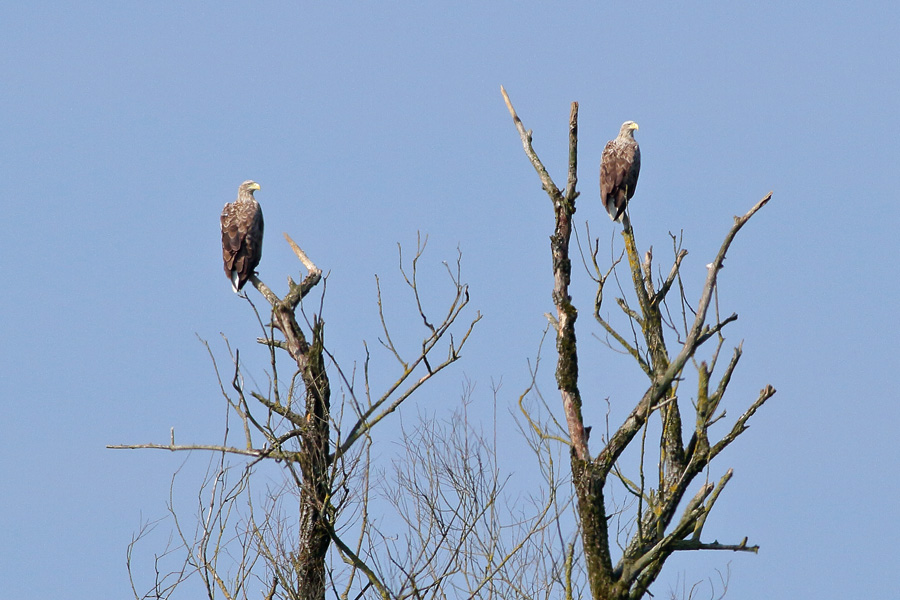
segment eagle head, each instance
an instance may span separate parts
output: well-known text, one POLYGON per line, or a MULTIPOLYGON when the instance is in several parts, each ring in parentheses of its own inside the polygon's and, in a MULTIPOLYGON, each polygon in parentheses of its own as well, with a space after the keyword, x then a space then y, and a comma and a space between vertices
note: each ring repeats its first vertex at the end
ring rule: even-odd
POLYGON ((621 127, 619 135, 621 137, 633 137, 633 132, 638 130, 639 128, 637 123, 633 121, 626 121, 621 127))

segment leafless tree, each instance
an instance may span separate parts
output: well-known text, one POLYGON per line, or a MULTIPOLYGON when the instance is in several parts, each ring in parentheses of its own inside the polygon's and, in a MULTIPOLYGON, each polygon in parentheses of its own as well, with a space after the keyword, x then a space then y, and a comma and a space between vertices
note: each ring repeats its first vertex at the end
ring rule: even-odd
MULTIPOLYGON (((210 599, 258 597, 258 589, 248 589, 251 582, 265 585, 263 597, 305 600, 324 600, 329 574, 326 557, 333 545, 358 575, 383 598, 396 597, 378 574, 342 537, 339 516, 354 501, 360 463, 365 479, 368 475, 367 451, 374 428, 439 373, 458 360, 480 316, 476 314, 466 327, 456 325, 469 302, 468 287, 460 279, 460 263, 446 269, 453 285, 451 297, 440 319, 434 320, 423 308, 417 279, 418 264, 426 243, 421 240, 415 256, 405 270, 401 254, 401 272, 413 295, 425 334, 411 354, 394 342, 384 314, 380 286, 377 298, 384 334, 381 343, 399 364, 399 375, 379 394, 370 385, 368 352, 364 362, 361 386, 342 369, 326 346, 320 302, 315 312, 308 314, 302 302, 322 280, 321 271, 289 237, 285 237, 308 273, 299 284, 289 277, 287 293, 281 298, 254 275, 250 280, 270 305, 270 319, 259 342, 269 349, 271 376, 269 390, 246 390, 238 351, 234 351, 230 386, 220 384, 222 394, 240 430, 235 437, 228 426, 221 444, 176 444, 173 433, 169 444, 130 444, 110 447, 122 449, 152 448, 173 451, 209 451, 215 458, 200 491, 194 528, 184 528, 172 501, 169 508, 175 523, 176 537, 157 562, 157 574, 149 592, 134 592, 137 598, 167 598, 189 576, 198 574, 210 599), (287 479, 285 487, 270 492, 264 506, 256 512, 250 488, 251 476, 263 462, 278 465, 287 479), (185 559, 173 570, 160 569, 160 560, 180 549, 185 559), (344 397, 336 412, 332 404, 332 376, 338 377, 344 397), (280 375, 280 352, 290 357, 292 374, 285 381, 280 375), (243 464, 231 465, 225 456, 244 457, 243 464)), ((129 571, 132 566, 133 543, 129 548, 129 571)), ((148 532, 146 528, 137 534, 135 542, 148 532)))
MULTIPOLYGON (((414 427, 404 426, 397 442, 402 451, 387 471, 360 470, 368 480, 356 488, 370 491, 359 496, 361 505, 353 525, 359 532, 353 552, 364 559, 389 591, 392 598, 477 598, 550 597, 551 577, 534 577, 537 570, 548 568, 545 558, 549 553, 538 551, 548 545, 557 516, 559 489, 564 487, 551 461, 546 460, 549 444, 537 441, 535 468, 542 469, 543 493, 528 498, 504 492, 508 477, 502 474, 496 462, 496 432, 487 435, 468 419, 471 390, 467 385, 460 408, 447 419, 437 419, 432 415, 420 415, 414 427), (370 512, 370 498, 382 509, 376 516, 370 512)), ((346 581, 340 597, 351 597, 352 581, 346 581)))
POLYGON ((648 380, 646 389, 624 421, 607 435, 593 437, 601 442, 592 454, 589 433, 583 419, 575 325, 577 312, 569 292, 572 271, 570 244, 577 196, 578 104, 572 103, 569 124, 568 174, 564 190, 557 187, 533 148, 531 132, 526 130, 504 89, 500 89, 520 136, 525 151, 551 201, 555 217, 551 249, 554 278, 553 297, 557 315, 550 317, 556 333, 557 366, 556 377, 565 418, 564 441, 570 449, 572 481, 576 494, 585 570, 593 600, 636 599, 643 597, 658 576, 667 558, 677 551, 698 550, 758 551, 744 539, 731 545, 701 539, 707 517, 733 473, 729 468, 715 484, 705 481, 693 489, 695 478, 706 472, 712 460, 747 428, 747 421, 776 391, 767 384, 726 434, 712 441, 709 427, 725 417, 722 399, 741 356, 741 345, 734 348, 730 359, 714 380, 724 342, 721 330, 738 315, 720 316, 717 304, 717 277, 732 241, 747 221, 771 199, 771 192, 741 217, 736 217, 715 258, 708 266, 706 279, 694 308, 688 301, 679 270, 687 253, 676 240, 674 260, 667 274, 655 280, 652 249, 640 256, 629 217, 624 219, 624 253, 634 292, 632 301, 620 296, 616 302, 632 326, 630 335, 615 330, 603 315, 605 285, 621 260, 616 258, 609 269, 600 268, 598 241, 587 252, 597 290, 593 311, 595 319, 607 335, 638 363, 648 380), (634 529, 628 532, 619 557, 615 561, 609 526, 612 515, 604 497, 611 480, 618 480, 635 499, 634 529), (683 422, 681 412, 689 406, 679 395, 689 367, 696 370, 697 389, 692 403, 693 417, 683 422), (627 477, 619 462, 625 449, 634 444, 641 446, 637 476, 627 477), (649 449, 646 436, 652 415, 659 415, 661 432, 657 449, 649 449), (672 318, 667 303, 671 290, 680 292, 681 322, 672 318), (652 483, 644 470, 645 458, 657 453, 658 476, 652 483), (713 347, 707 360, 696 360, 699 349, 709 341, 713 347), (676 348, 669 351, 673 336, 676 348))
MULTIPOLYGON (((575 331, 576 307, 568 291, 573 271, 570 250, 577 181, 577 102, 570 114, 568 175, 563 191, 556 186, 532 147, 531 139, 503 89, 503 95, 527 154, 552 202, 555 219, 551 245, 555 310, 547 334, 556 339, 556 380, 562 405, 546 400, 538 384, 540 353, 532 366, 532 380, 519 398, 519 426, 534 455, 533 471, 539 484, 529 495, 507 491, 508 476, 497 462, 497 436, 469 418, 472 386, 466 385, 458 411, 446 420, 421 409, 414 423, 394 412, 439 373, 457 361, 481 315, 463 318, 470 297, 461 277, 460 259, 446 269, 452 292, 438 319, 425 309, 418 278, 424 240, 408 263, 400 254, 400 271, 415 303, 415 322, 422 334, 412 351, 388 324, 380 281, 376 278, 382 350, 396 368, 394 379, 378 392, 385 368, 370 378, 371 357, 367 346, 360 370, 345 370, 326 344, 321 302, 310 302, 310 292, 325 285, 320 270, 290 238, 285 236, 307 273, 299 284, 289 277, 287 293, 281 298, 255 276, 250 280, 270 305, 266 320, 257 315, 263 334, 258 341, 268 351, 269 379, 266 389, 247 389, 239 352, 229 350, 229 375, 218 378, 228 414, 223 440, 214 444, 176 444, 173 432, 168 444, 132 444, 114 447, 209 452, 210 460, 193 515, 177 510, 174 490, 168 506, 174 533, 155 559, 151 585, 140 588, 132 578, 135 598, 166 598, 191 581, 199 582, 208 598, 324 600, 329 589, 337 599, 552 598, 636 599, 644 596, 673 552, 688 550, 757 551, 747 540, 728 544, 701 539, 706 518, 732 475, 731 469, 710 483, 710 462, 745 430, 749 419, 776 391, 767 385, 724 435, 712 440, 709 428, 725 418, 723 397, 742 353, 738 344, 724 368, 718 357, 724 345, 723 328, 738 317, 719 315, 716 278, 737 231, 771 198, 771 193, 735 221, 711 264, 695 305, 689 301, 680 269, 687 253, 673 235, 674 258, 667 274, 654 276, 652 249, 640 256, 629 217, 624 219, 624 251, 602 267, 599 242, 588 235, 580 256, 597 289, 592 313, 605 339, 633 358, 649 381, 644 392, 618 427, 595 424, 593 440, 583 418, 575 331), (615 298, 628 326, 615 328, 606 314, 607 283, 618 280, 618 270, 628 271, 634 292, 615 298), (373 457, 386 439, 400 450, 390 465, 373 457), (388 438, 378 425, 390 417, 403 425, 388 438), (678 395, 690 379, 697 385, 690 405, 678 395), (635 465, 622 459, 628 448, 639 457, 635 465), (647 472, 655 454, 657 475, 647 472), (284 358, 291 376, 281 377, 284 358), (691 419, 682 420, 682 410, 692 410, 691 419), (658 430, 658 444, 647 441, 658 430)), ((133 550, 158 524, 146 523, 127 550, 129 574, 135 565, 133 550)), ((693 598, 705 588, 683 586, 683 596, 693 598)))

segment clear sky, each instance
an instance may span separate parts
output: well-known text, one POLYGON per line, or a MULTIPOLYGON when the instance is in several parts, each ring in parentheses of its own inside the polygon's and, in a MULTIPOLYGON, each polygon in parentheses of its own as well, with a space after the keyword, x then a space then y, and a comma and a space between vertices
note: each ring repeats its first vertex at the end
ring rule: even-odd
MULTIPOLYGON (((607 245, 616 231, 599 204, 596 175, 601 149, 626 119, 637 120, 644 165, 631 212, 641 247, 653 244, 663 265, 670 231, 684 231, 686 278, 697 279, 732 221, 772 189, 774 200, 740 233, 720 279, 723 311, 740 313, 728 340, 744 340, 744 358, 727 400, 732 419, 770 382, 779 392, 751 422, 751 429, 720 458, 715 478, 731 465, 736 472, 706 527, 724 544, 749 536, 760 555, 711 553, 681 556, 664 570, 654 592, 711 576, 731 562, 730 598, 885 598, 897 595, 899 477, 896 297, 900 294, 897 192, 900 73, 900 8, 894 3, 651 3, 573 2, 372 3, 60 2, 5 2, 0 9, 0 167, 5 247, 0 263, 6 281, 0 301, 0 598, 129 598, 124 549, 142 520, 164 516, 170 476, 184 458, 164 453, 107 451, 106 443, 166 442, 173 426, 179 441, 214 442, 220 436, 223 408, 202 337, 223 357, 222 331, 248 357, 257 350, 255 319, 222 274, 217 215, 245 178, 258 181, 268 230, 260 277, 276 287, 300 267, 279 235, 287 230, 329 275, 325 315, 330 346, 349 364, 378 336, 374 276, 378 272, 402 314, 396 243, 413 248, 418 230, 430 236, 423 267, 439 291, 442 260, 453 260, 459 245, 474 307, 485 315, 463 359, 416 407, 433 410, 454 402, 465 376, 475 383, 478 415, 490 417, 490 381, 502 381, 499 426, 507 448, 521 444, 506 411, 524 388, 551 305, 549 249, 553 215, 499 95, 504 84, 554 178, 563 182, 569 102, 581 103, 579 218, 607 245)), ((606 396, 618 411, 635 403, 642 373, 595 340, 587 275, 574 270, 588 418, 602 419, 606 396)), ((514 452, 505 452, 502 468, 524 475, 514 452)), ((556 400, 549 366, 543 391, 556 400)))

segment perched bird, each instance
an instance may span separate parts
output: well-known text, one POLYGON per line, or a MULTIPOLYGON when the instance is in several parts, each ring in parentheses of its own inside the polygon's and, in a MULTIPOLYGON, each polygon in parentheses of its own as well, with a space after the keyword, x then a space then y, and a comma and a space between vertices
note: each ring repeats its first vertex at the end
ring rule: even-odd
POLYGON ((628 202, 634 194, 640 170, 640 150, 638 144, 634 138, 634 131, 638 130, 638 124, 632 121, 626 121, 622 126, 617 137, 607 143, 602 154, 600 170, 600 186, 601 200, 613 221, 621 222, 628 202))
POLYGON ((252 193, 260 188, 259 184, 249 179, 240 185, 237 198, 234 202, 226 204, 221 215, 222 246, 225 273, 231 281, 234 292, 239 293, 260 262, 261 257, 264 225, 261 208, 252 193))

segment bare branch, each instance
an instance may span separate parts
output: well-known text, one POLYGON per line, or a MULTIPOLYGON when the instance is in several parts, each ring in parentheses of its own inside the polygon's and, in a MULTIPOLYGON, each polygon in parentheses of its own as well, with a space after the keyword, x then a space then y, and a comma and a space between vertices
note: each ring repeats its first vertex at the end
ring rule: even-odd
MULTIPOLYGON (((521 138, 526 156, 528 157, 539 176, 543 187, 551 197, 555 203, 562 201, 562 196, 546 169, 536 154, 532 146, 532 133, 530 130, 526 131, 523 124, 512 105, 508 95, 502 84, 501 86, 501 92, 508 110, 512 117, 517 130, 521 138)), ((570 157, 573 155, 570 150, 570 157)))
MULTIPOLYGON (((346 452, 377 423, 392 413, 408 398, 430 379, 460 358, 463 349, 481 316, 478 312, 458 342, 453 339, 451 329, 469 301, 468 287, 459 281, 459 275, 450 274, 454 282, 455 291, 443 320, 436 326, 432 325, 423 310, 419 299, 414 264, 412 277, 408 277, 403 273, 404 279, 413 291, 419 312, 428 330, 427 334, 422 339, 418 356, 408 363, 402 359, 391 338, 384 316, 380 284, 377 285, 379 314, 387 342, 383 343, 401 364, 403 371, 395 382, 376 400, 361 412, 356 423, 352 426, 335 452, 333 458, 339 458, 346 452), (449 334, 450 340, 447 347, 447 357, 436 365, 429 364, 428 358, 438 346, 441 340, 449 334), (408 385, 404 391, 400 391, 420 365, 426 368, 426 372, 408 385)), ((424 247, 421 243, 413 263, 418 260, 424 247)))
POLYGON ((712 327, 705 326, 702 333, 697 339, 696 344, 698 347, 704 343, 710 338, 719 334, 726 325, 738 319, 738 315, 734 313, 712 327))
POLYGON ((278 451, 271 449, 244 449, 233 447, 217 445, 187 444, 189 445, 135 444, 129 444, 125 445, 107 445, 106 448, 111 449, 153 449, 173 451, 186 451, 199 450, 215 452, 220 452, 257 458, 263 456, 268 456, 277 460, 283 460, 296 461, 300 460, 298 453, 278 451))
POLYGON ((748 538, 745 537, 740 544, 721 544, 717 542, 708 543, 704 543, 694 540, 679 540, 672 543, 671 548, 673 551, 694 550, 719 550, 742 551, 758 553, 759 549, 759 545, 747 546, 748 538))
POLYGON ((733 476, 733 469, 729 469, 722 478, 714 491, 710 496, 706 504, 704 511, 697 520, 694 526, 692 541, 699 541, 704 526, 707 518, 712 508, 725 486, 733 476))
POLYGON ((653 304, 660 304, 666 296, 668 292, 675 280, 679 272, 681 263, 688 254, 688 250, 683 250, 678 251, 673 265, 668 276, 653 299, 653 304))
POLYGON ((386 587, 375 573, 351 548, 344 543, 329 524, 328 530, 332 540, 345 558, 353 567, 363 572, 368 579, 370 584, 375 587, 382 599, 389 600, 391 596, 386 587))
POLYGON ((777 392, 772 385, 767 385, 760 393, 757 399, 737 421, 730 432, 710 450, 710 455, 709 459, 710 461, 749 427, 745 424, 753 414, 770 398, 777 392))
POLYGON ((686 362, 696 350, 706 318, 706 314, 716 285, 718 271, 722 268, 725 256, 736 234, 752 216, 762 208, 773 197, 770 191, 766 196, 755 205, 742 217, 735 217, 735 221, 725 238, 716 257, 709 267, 707 278, 696 313, 695 319, 687 338, 679 354, 670 364, 663 381, 671 382, 684 366, 686 362))

